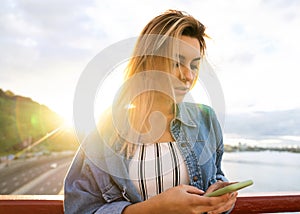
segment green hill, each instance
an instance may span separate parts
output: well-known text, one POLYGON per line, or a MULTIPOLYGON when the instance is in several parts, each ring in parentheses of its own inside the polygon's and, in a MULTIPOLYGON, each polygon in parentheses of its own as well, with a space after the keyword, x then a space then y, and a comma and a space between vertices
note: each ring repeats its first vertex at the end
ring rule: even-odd
MULTIPOLYGON (((10 91, 4 91, 0 89, 0 155, 13 154, 23 150, 49 133, 62 125, 63 121, 61 117, 47 107, 36 102, 29 98, 16 95, 10 91)), ((77 148, 76 137, 72 131, 62 131, 45 140, 31 149, 34 151, 54 151, 73 150, 77 148)))

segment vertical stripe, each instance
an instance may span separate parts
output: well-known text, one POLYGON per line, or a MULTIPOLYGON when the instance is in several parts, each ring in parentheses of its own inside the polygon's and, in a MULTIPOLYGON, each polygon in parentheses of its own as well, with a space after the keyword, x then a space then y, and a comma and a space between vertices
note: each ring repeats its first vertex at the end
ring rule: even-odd
POLYGON ((137 150, 134 156, 134 161, 129 165, 130 177, 134 179, 133 181, 135 185, 139 191, 143 200, 147 200, 151 197, 161 193, 168 188, 177 186, 182 183, 188 184, 189 181, 187 169, 185 163, 181 164, 182 158, 176 142, 166 142, 164 143, 158 143, 150 145, 140 145, 137 150))
POLYGON ((145 149, 145 145, 143 145, 140 147, 139 160, 139 168, 138 166, 139 173, 138 171, 139 177, 139 184, 142 197, 145 201, 148 197, 147 191, 147 187, 145 175, 145 160, 146 154, 145 149))
POLYGON ((162 164, 160 159, 161 157, 160 145, 159 143, 155 143, 155 149, 156 165, 156 180, 157 186, 156 184, 157 194, 159 194, 163 192, 163 177, 162 168, 161 164, 162 164))
POLYGON ((169 144, 169 145, 171 153, 172 162, 173 168, 173 185, 174 187, 179 185, 180 183, 180 173, 179 162, 178 158, 177 153, 175 150, 174 146, 171 141, 169 144))

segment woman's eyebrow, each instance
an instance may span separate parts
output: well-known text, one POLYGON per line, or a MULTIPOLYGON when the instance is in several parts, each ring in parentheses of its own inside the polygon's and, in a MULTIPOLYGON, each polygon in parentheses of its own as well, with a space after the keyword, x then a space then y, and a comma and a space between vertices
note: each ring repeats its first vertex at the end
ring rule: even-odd
POLYGON ((201 60, 201 57, 196 57, 198 58, 194 58, 192 61, 192 62, 195 61, 201 60))
MULTIPOLYGON (((185 61, 186 59, 186 57, 182 55, 179 54, 178 57, 181 61, 185 61)), ((192 62, 195 61, 201 60, 201 57, 197 57, 191 60, 192 62)))

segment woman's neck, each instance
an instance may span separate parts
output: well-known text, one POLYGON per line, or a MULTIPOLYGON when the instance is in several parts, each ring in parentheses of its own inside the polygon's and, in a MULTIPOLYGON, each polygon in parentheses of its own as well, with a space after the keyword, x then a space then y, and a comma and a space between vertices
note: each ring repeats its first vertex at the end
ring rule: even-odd
POLYGON ((170 117, 174 117, 174 101, 173 101, 165 95, 161 96, 157 96, 154 98, 154 102, 153 102, 150 110, 151 112, 156 111, 160 112, 168 118, 170 117))

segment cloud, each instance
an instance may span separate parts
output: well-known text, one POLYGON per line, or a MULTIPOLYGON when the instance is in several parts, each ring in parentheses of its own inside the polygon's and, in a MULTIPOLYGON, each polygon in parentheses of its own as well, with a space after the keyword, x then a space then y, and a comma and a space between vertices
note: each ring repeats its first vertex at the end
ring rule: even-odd
POLYGON ((230 135, 239 136, 243 138, 258 139, 273 138, 277 138, 281 136, 300 136, 300 109, 293 109, 289 110, 280 111, 260 112, 252 112, 236 114, 229 114, 226 116, 225 127, 224 132, 230 135))
POLYGON ((84 67, 94 54, 91 50, 95 50, 95 39, 97 35, 90 31, 88 27, 89 23, 94 22, 88 16, 85 11, 88 6, 93 6, 90 1, 44 1, 40 2, 32 1, 15 1, 5 1, 1 3, 0 18, 0 44, 1 48, 0 55, 0 87, 25 96, 29 96, 37 101, 50 106, 56 110, 67 105, 71 107, 73 92, 78 77, 84 67), (64 103, 68 99, 68 104, 64 103))
POLYGON ((186 1, 176 0, 158 1, 154 0, 138 1, 131 0, 123 1, 105 0, 101 1, 57 0, 52 1, 16 0, 2 2, 0 10, 0 87, 8 89, 44 102, 52 104, 56 102, 66 106, 64 97, 73 96, 72 92, 76 86, 76 81, 87 63, 100 51, 109 45, 132 36, 137 36, 144 26, 150 19, 164 11, 171 8, 183 10, 194 16, 206 25, 209 34, 212 38, 213 45, 209 46, 209 54, 216 66, 218 75, 223 87, 228 111, 232 112, 241 109, 248 110, 248 105, 253 105, 256 110, 266 110, 285 109, 300 106, 300 100, 296 99, 299 91, 298 76, 299 65, 298 60, 300 48, 298 25, 300 27, 300 5, 298 1, 264 1, 260 0, 238 1, 234 0, 226 1, 186 1), (57 86, 52 82, 61 84, 57 86))

